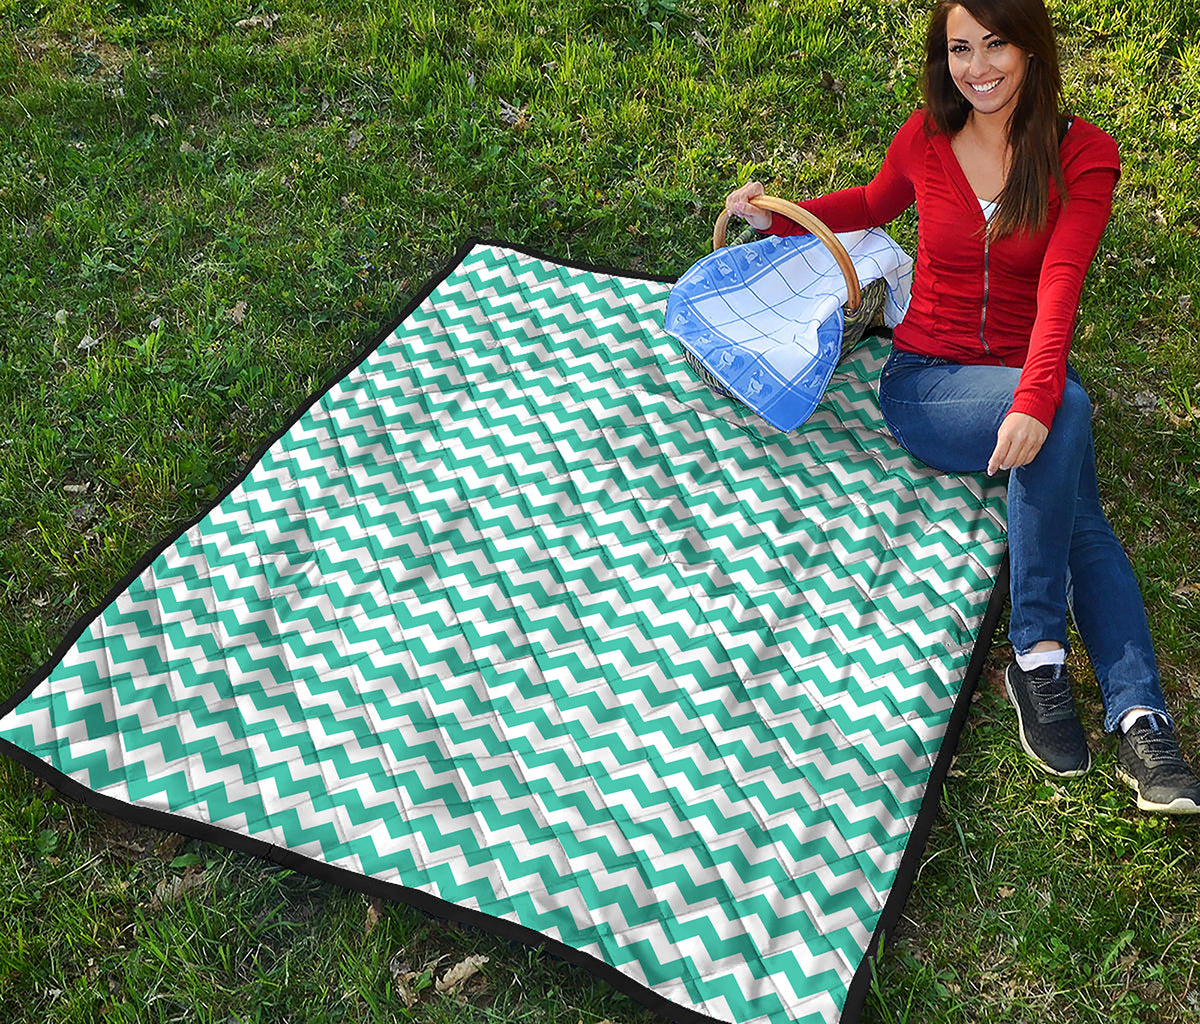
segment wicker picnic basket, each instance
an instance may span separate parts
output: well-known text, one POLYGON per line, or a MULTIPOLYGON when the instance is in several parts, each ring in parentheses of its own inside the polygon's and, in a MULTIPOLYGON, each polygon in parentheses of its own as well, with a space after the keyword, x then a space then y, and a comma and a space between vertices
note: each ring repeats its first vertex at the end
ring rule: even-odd
MULTIPOLYGON (((841 354, 843 358, 865 337, 869 329, 882 323, 882 312, 887 292, 886 281, 880 277, 861 287, 851 258, 835 234, 817 217, 790 201, 770 195, 759 195, 749 200, 751 204, 761 209, 783 214, 801 225, 822 241, 835 258, 847 284, 848 300, 843 306, 844 322, 841 354)), ((683 355, 689 366, 706 385, 715 392, 742 405, 703 365, 695 354, 683 346, 683 355)), ((715 223, 713 233, 713 251, 725 246, 729 213, 723 209, 715 223)), ((748 223, 733 241, 737 245, 760 237, 748 223)))

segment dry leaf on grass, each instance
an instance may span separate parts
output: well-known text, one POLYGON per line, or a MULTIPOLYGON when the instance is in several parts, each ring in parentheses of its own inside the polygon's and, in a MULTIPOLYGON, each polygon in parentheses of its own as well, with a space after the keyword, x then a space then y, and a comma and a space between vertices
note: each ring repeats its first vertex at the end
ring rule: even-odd
POLYGON ((407 1008, 412 1008, 418 1001, 417 993, 412 986, 412 982, 418 977, 417 972, 410 972, 394 977, 394 983, 398 994, 407 1008))
POLYGON ((204 869, 195 869, 189 868, 180 876, 173 876, 162 880, 156 887, 151 905, 153 909, 175 901, 187 893, 203 887, 208 879, 204 869))
POLYGON ((1166 418, 1170 426, 1176 430, 1192 426, 1195 421, 1200 420, 1200 407, 1196 407, 1189 411, 1185 409, 1177 412, 1175 408, 1168 408, 1166 412, 1166 418))
POLYGON ((478 972, 481 966, 490 960, 486 955, 472 955, 450 968, 436 983, 436 990, 440 993, 451 992, 458 986, 478 972))
POLYGON ((369 935, 381 919, 383 910, 383 902, 378 896, 370 899, 367 907, 364 934, 369 935))
POLYGON ((264 13, 240 20, 235 23, 236 27, 245 31, 261 27, 267 29, 271 29, 280 16, 274 13, 264 13))
POLYGON ((422 972, 413 970, 407 960, 403 959, 403 950, 393 956, 389 963, 389 971, 398 995, 404 1003, 406 1007, 411 1008, 418 1002, 418 993, 423 986, 419 984, 422 972))

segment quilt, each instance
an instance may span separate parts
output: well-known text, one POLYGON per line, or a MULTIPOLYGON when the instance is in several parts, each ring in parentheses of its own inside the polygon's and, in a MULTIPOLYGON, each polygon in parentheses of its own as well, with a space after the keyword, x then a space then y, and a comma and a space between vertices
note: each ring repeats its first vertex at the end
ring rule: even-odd
POLYGON ((662 326, 671 280, 564 262, 511 245, 470 241, 399 317, 349 359, 202 515, 148 552, 0 710, 0 748, 70 795, 114 815, 224 844, 534 944, 589 967, 673 1020, 776 1024, 857 1020, 880 939, 900 917, 1000 606, 1005 545, 1003 485, 980 476, 944 476, 910 459, 881 423, 875 387, 888 342, 872 337, 840 364, 818 409, 800 430, 782 434, 697 381, 662 326))

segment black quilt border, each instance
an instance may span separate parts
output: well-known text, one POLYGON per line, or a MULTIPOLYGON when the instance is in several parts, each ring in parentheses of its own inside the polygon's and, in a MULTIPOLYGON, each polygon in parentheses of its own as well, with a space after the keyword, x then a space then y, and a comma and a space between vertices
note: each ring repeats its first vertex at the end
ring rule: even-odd
MULTIPOLYGON (((716 1019, 673 1002, 631 979, 608 963, 524 926, 431 896, 426 892, 366 876, 221 827, 168 812, 134 805, 93 791, 11 742, 0 738, 0 750, 72 800, 119 819, 223 846, 368 896, 403 902, 434 916, 486 932, 515 943, 540 948, 554 956, 581 967, 668 1020, 682 1024, 723 1024, 716 1019)), ((676 276, 651 274, 557 257, 520 244, 470 237, 388 324, 355 349, 345 362, 302 402, 294 416, 252 454, 242 470, 209 506, 153 546, 108 592, 100 603, 77 618, 52 656, 0 707, 0 720, 28 697, 66 655, 82 633, 164 550, 205 517, 242 483, 267 452, 320 398, 378 348, 459 265, 476 245, 496 246, 581 271, 661 283, 674 283, 676 276)), ((1006 554, 977 635, 966 674, 899 867, 873 935, 848 989, 839 1024, 858 1024, 873 977, 873 963, 901 917, 940 805, 942 791, 1008 591, 1008 559, 1006 554)))

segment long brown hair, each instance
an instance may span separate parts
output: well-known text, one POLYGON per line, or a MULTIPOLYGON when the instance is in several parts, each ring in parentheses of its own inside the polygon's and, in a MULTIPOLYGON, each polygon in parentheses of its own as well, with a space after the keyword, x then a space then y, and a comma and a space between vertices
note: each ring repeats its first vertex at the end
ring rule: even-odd
POLYGON ((1062 112, 1062 86, 1054 31, 1042 0, 939 0, 928 24, 923 89, 926 109, 934 127, 925 129, 952 135, 962 129, 972 108, 968 99, 960 92, 950 75, 946 25, 950 9, 960 5, 986 29, 1031 55, 1017 100, 1008 122, 1008 138, 1012 153, 1009 175, 998 198, 996 211, 987 227, 993 239, 1019 231, 1036 233, 1044 228, 1048 218, 1049 180, 1053 174, 1060 198, 1066 203, 1066 189, 1059 153, 1060 142, 1067 122, 1062 112))

